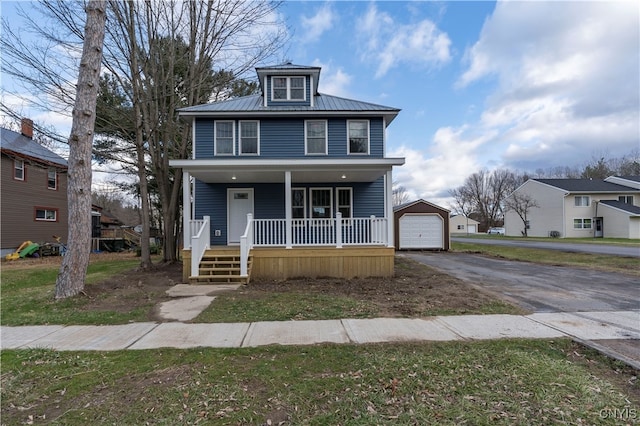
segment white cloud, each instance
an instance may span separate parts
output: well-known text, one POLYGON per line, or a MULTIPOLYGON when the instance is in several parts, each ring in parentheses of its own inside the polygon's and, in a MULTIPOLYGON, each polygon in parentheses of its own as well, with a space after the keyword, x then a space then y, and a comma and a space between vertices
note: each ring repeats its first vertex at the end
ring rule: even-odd
POLYGON ((639 22, 637 4, 631 2, 498 2, 492 16, 485 21, 479 40, 465 54, 468 67, 458 80, 457 87, 464 89, 489 77, 496 78, 496 91, 488 97, 480 121, 472 126, 477 132, 499 132, 486 146, 485 151, 499 157, 503 165, 519 168, 529 168, 579 164, 589 159, 593 153, 605 149, 613 156, 621 156, 638 147, 640 132, 640 86, 638 77, 640 70, 639 22))
POLYGON ((448 63, 451 59, 450 47, 451 41, 446 33, 440 31, 431 20, 425 19, 416 23, 405 24, 396 22, 388 13, 378 11, 376 5, 372 3, 364 15, 357 19, 357 25, 360 31, 360 37, 363 50, 361 57, 364 61, 377 63, 376 79, 382 77, 392 68, 402 65, 408 65, 428 69, 448 63))
POLYGON ((313 61, 313 66, 317 66, 322 68, 320 78, 320 82, 321 92, 324 93, 336 96, 350 98, 351 97, 349 90, 353 79, 352 75, 345 72, 342 67, 336 67, 331 64, 322 63, 318 58, 313 61))
POLYGON ((302 28, 306 29, 306 33, 302 35, 301 39, 306 42, 317 42, 323 33, 331 29, 336 18, 330 3, 325 3, 321 8, 317 10, 316 14, 310 17, 302 16, 301 19, 302 28))

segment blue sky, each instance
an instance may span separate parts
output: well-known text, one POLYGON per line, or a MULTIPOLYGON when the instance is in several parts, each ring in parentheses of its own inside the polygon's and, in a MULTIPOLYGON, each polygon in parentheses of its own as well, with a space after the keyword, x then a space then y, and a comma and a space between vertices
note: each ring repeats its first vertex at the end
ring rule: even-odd
MULTIPOLYGON (((321 66, 320 92, 396 107, 402 110, 387 131, 387 156, 406 157, 406 165, 393 171, 396 181, 406 187, 412 197, 421 197, 449 208, 448 191, 462 184, 467 176, 483 168, 491 169, 504 167, 532 172, 558 166, 579 166, 598 156, 620 157, 640 148, 640 11, 635 1, 565 1, 443 2, 401 1, 376 2, 368 1, 285 1, 279 12, 289 26, 291 41, 282 58, 297 64, 321 66)), ((58 127, 68 125, 68 119, 49 114, 36 117, 58 127)), ((11 12, 12 3, 3 2, 3 17, 11 12)), ((95 181, 108 178, 97 174, 95 181)))

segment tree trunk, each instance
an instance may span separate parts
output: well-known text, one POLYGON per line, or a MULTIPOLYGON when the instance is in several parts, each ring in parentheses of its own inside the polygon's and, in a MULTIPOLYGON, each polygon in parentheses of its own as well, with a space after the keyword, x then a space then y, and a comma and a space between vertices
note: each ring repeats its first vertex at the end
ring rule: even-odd
POLYGON ((95 114, 106 19, 106 2, 102 0, 92 0, 87 3, 86 12, 87 16, 83 49, 79 70, 71 133, 69 140, 70 151, 68 165, 68 186, 67 190, 69 213, 68 251, 62 262, 55 286, 55 299, 73 297, 83 290, 89 259, 91 243, 91 159, 95 120, 95 114))

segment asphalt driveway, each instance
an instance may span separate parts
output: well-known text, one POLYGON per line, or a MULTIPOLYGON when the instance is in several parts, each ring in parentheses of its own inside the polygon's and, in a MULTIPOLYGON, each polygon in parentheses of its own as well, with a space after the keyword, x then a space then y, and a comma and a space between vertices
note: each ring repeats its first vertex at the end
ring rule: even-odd
POLYGON ((531 248, 583 253, 602 254, 631 257, 640 257, 640 248, 638 245, 632 246, 590 243, 572 243, 555 241, 551 242, 524 240, 526 239, 518 240, 503 239, 499 236, 490 239, 478 238, 452 237, 451 240, 455 242, 506 246, 531 248))
POLYGON ((469 281, 483 289, 501 295, 526 309, 536 312, 622 311, 640 309, 640 284, 637 277, 613 273, 601 272, 578 268, 559 266, 553 266, 491 258, 479 255, 463 253, 446 253, 408 252, 403 254, 417 261, 461 279, 469 281))

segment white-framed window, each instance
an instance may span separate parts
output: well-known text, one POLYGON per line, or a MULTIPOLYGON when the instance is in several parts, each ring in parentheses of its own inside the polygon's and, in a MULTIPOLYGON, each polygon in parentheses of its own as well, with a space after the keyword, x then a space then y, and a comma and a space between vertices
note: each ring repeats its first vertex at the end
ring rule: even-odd
POLYGON ((347 120, 348 146, 348 154, 369 154, 369 120, 347 120))
POLYGON ((240 121, 239 124, 240 127, 239 131, 240 135, 239 137, 240 145, 239 149, 241 155, 259 155, 259 121, 240 121))
POLYGON ((302 219, 306 218, 306 192, 305 188, 292 188, 292 219, 302 219))
POLYGON ((352 188, 336 188, 336 197, 337 211, 341 213, 343 218, 352 218, 352 204, 353 206, 352 197, 352 188))
POLYGON ((48 221, 53 222, 57 221, 57 209, 53 208, 39 207, 35 207, 35 221, 48 221))
POLYGON ((310 188, 310 210, 312 218, 332 218, 332 190, 329 188, 310 188))
POLYGON ((531 229, 530 226, 530 222, 531 221, 527 220, 525 222, 525 229, 527 229, 527 230, 531 229))
POLYGON ((23 160, 14 160, 14 179, 22 181, 25 180, 25 165, 23 160))
POLYGON ((621 202, 628 204, 633 205, 633 198, 635 198, 631 195, 627 195, 625 196, 619 196, 618 199, 621 202))
POLYGON ((277 101, 302 101, 306 100, 305 80, 305 76, 294 76, 290 77, 280 76, 272 76, 272 100, 277 101))
POLYGON ((327 155, 327 120, 305 120, 305 154, 310 155, 327 155))
POLYGON ((575 196, 575 200, 574 202, 576 207, 588 207, 590 204, 590 197, 588 196, 575 196))
POLYGON ((592 219, 590 218, 575 218, 573 221, 573 228, 576 229, 591 229, 592 227, 592 219))
POLYGON ((215 155, 235 155, 234 146, 234 121, 215 121, 214 128, 214 139, 215 155))
POLYGON ((53 190, 57 190, 57 173, 55 169, 53 168, 49 168, 47 174, 47 188, 53 190))
POLYGON ((457 225, 457 229, 460 230, 464 230, 464 225, 457 225))

